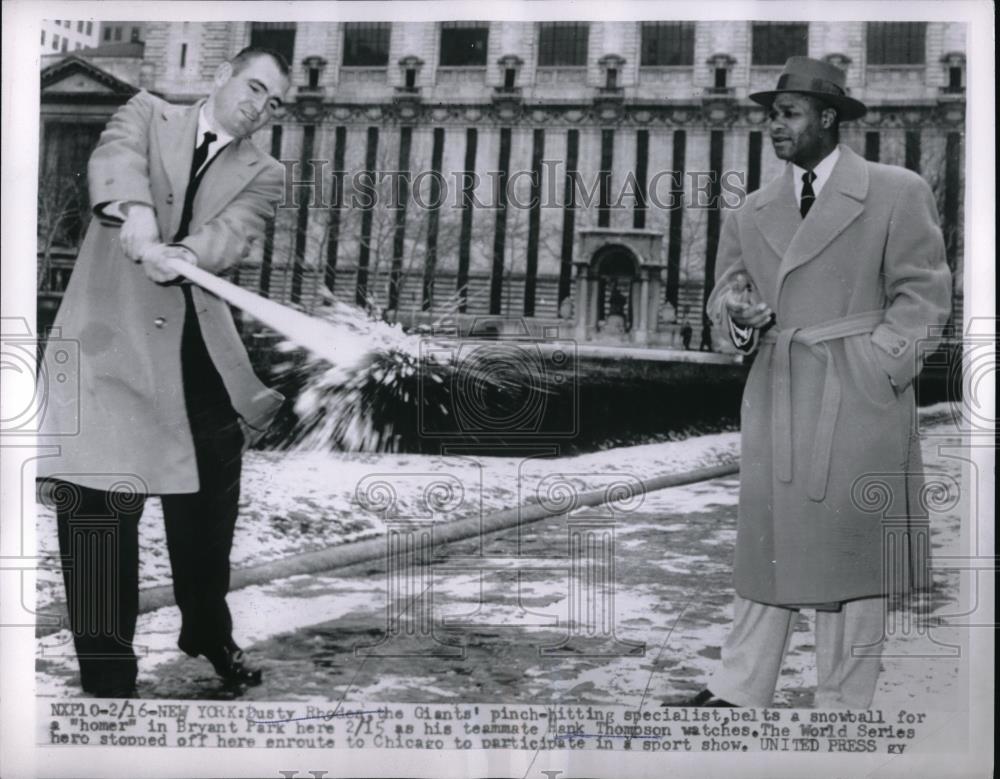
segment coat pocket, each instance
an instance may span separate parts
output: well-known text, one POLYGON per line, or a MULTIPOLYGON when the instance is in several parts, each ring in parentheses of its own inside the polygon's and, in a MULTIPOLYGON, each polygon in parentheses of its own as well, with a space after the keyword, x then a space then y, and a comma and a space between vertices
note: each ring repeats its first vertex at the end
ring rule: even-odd
POLYGON ((884 407, 894 403, 897 399, 896 392, 890 381, 890 377, 881 366, 876 356, 870 334, 862 334, 847 340, 847 351, 852 373, 863 395, 873 404, 884 407))

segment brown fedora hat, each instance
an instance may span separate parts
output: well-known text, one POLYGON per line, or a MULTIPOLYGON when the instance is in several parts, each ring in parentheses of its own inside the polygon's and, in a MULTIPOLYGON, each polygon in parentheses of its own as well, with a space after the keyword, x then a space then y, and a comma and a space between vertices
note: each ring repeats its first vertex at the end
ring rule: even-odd
POLYGON ((784 93, 798 93, 809 94, 822 100, 837 110, 840 120, 848 120, 860 118, 867 112, 867 107, 861 102, 846 95, 846 75, 843 70, 829 63, 804 56, 795 56, 788 59, 780 76, 775 90, 749 94, 750 99, 769 108, 777 95, 784 93))

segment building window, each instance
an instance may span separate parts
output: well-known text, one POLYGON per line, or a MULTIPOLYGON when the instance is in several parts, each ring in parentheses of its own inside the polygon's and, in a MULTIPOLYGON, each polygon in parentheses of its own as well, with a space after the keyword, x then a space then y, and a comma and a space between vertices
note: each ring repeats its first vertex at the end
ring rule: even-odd
POLYGON ((294 53, 296 30, 296 23, 292 22, 251 22, 250 45, 270 49, 281 54, 289 64, 294 63, 294 53))
POLYGON ((641 27, 641 66, 692 66, 694 62, 694 41, 695 25, 691 22, 642 22, 641 27))
POLYGON ((808 52, 808 23, 784 23, 754 22, 752 26, 752 65, 783 65, 788 58, 794 56, 805 56, 808 52))
POLYGON ((69 44, 68 38, 63 37, 61 44, 61 51, 62 53, 66 53, 68 49, 68 42, 69 44))
POLYGON ((41 32, 41 43, 44 47, 46 37, 46 33, 43 29, 41 32))
POLYGON ((120 41, 122 38, 122 27, 115 27, 114 30, 114 37, 113 35, 115 41, 120 41))
POLYGON ((959 66, 953 66, 948 69, 949 78, 948 91, 951 92, 960 92, 962 89, 962 68, 959 66))
POLYGON ((868 22, 866 26, 867 50, 867 61, 869 65, 917 65, 925 63, 926 22, 868 22))
POLYGON ((84 24, 82 20, 77 22, 77 32, 83 32, 84 24))
POLYGON ((106 27, 103 31, 103 37, 104 41, 111 41, 111 35, 112 31, 110 27, 106 27))
POLYGON ((52 49, 57 52, 59 48, 60 39, 60 35, 54 33, 52 41, 52 49))
POLYGON ((88 21, 87 23, 86 21, 86 33, 84 33, 88 36, 91 36, 93 32, 93 23, 92 21, 88 21))
POLYGON ((453 66, 480 67, 485 66, 487 62, 487 47, 489 30, 488 23, 474 22, 443 22, 441 28, 439 65, 447 67, 453 66))
POLYGON ((342 65, 346 67, 384 67, 388 64, 390 36, 390 23, 369 23, 344 23, 344 48, 342 65))
POLYGON ((63 27, 68 28, 70 28, 72 24, 70 20, 63 20, 62 23, 63 27))
POLYGON ((180 68, 182 69, 186 67, 188 43, 182 43, 180 53, 180 68))
POLYGON ((130 38, 132 43, 136 43, 140 42, 141 36, 141 31, 139 27, 131 27, 130 38))
POLYGON ((589 24, 574 22, 545 22, 539 24, 538 65, 542 67, 555 66, 585 66, 587 62, 589 24))

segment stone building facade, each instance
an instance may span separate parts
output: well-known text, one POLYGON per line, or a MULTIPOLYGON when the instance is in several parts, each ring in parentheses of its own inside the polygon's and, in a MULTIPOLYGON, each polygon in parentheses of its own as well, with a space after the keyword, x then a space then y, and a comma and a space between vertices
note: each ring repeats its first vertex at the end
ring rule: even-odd
MULTIPOLYGON (((727 207, 739 205, 741 188, 752 191, 782 170, 769 146, 765 111, 746 98, 750 92, 773 87, 786 56, 799 54, 828 59, 846 69, 851 94, 870 105, 867 117, 844 126, 841 139, 866 157, 920 171, 935 190, 961 300, 966 29, 961 23, 781 22, 372 22, 368 23, 148 22, 144 29, 144 56, 136 83, 178 103, 206 95, 216 66, 252 41, 284 51, 292 65, 294 85, 286 114, 255 140, 287 165, 286 197, 276 220, 235 274, 241 285, 310 310, 327 297, 376 306, 408 324, 489 315, 524 317, 533 331, 553 325, 580 338, 676 346, 683 319, 700 331, 704 298, 712 283, 719 230, 727 207)), ((58 103, 58 85, 50 80, 51 107, 58 103)))

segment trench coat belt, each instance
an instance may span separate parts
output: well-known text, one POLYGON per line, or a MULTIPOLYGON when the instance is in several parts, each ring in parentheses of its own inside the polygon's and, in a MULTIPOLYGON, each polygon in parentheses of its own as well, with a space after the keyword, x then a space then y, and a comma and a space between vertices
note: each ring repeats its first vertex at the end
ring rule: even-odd
POLYGON ((884 312, 875 311, 860 313, 802 328, 770 329, 762 335, 761 344, 773 344, 772 429, 772 457, 777 478, 783 482, 792 482, 791 344, 795 342, 808 347, 826 362, 824 387, 814 440, 806 493, 810 499, 818 502, 824 499, 828 480, 835 428, 841 397, 840 379, 828 342, 851 336, 870 333, 883 321, 884 312))

